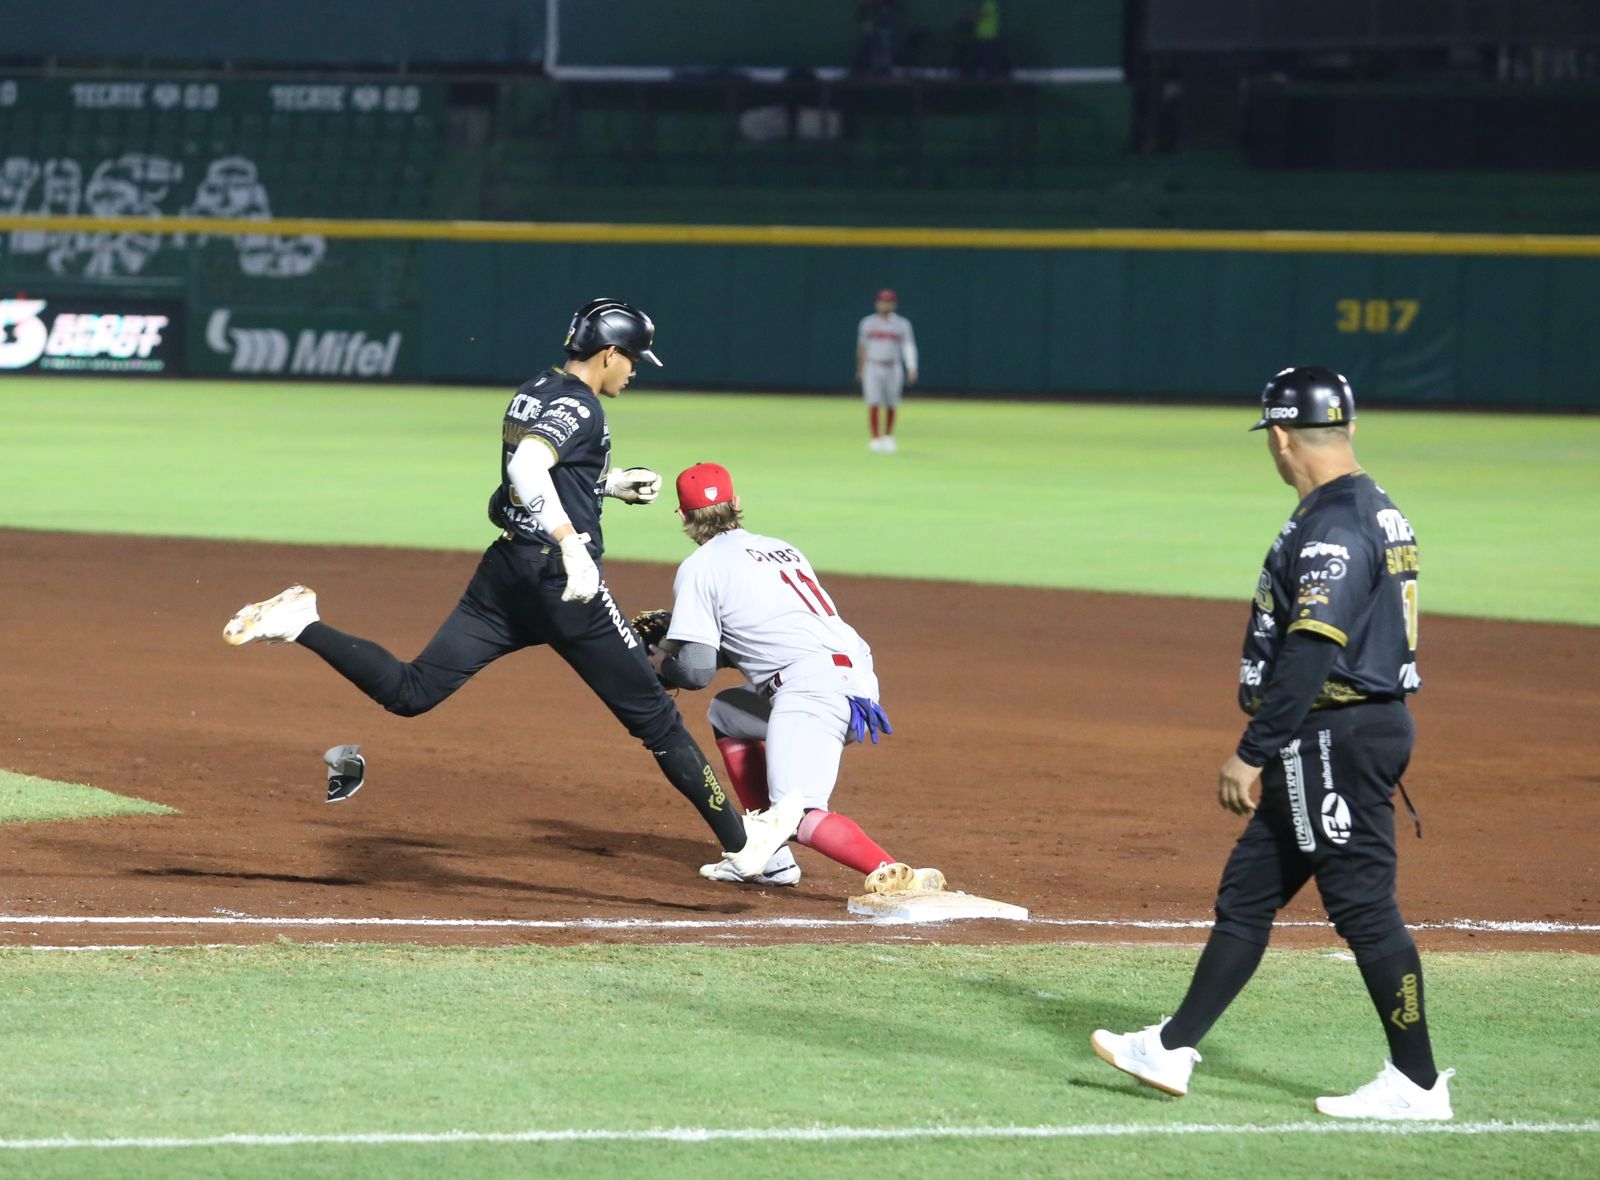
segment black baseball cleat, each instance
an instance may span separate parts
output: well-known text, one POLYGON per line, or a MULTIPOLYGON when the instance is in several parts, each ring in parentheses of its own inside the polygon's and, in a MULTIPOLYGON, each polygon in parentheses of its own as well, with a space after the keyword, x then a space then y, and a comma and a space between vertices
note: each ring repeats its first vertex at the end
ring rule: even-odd
POLYGON ((331 748, 324 754, 324 760, 328 768, 327 803, 343 802, 352 796, 364 785, 365 761, 361 754, 359 745, 340 745, 331 748))

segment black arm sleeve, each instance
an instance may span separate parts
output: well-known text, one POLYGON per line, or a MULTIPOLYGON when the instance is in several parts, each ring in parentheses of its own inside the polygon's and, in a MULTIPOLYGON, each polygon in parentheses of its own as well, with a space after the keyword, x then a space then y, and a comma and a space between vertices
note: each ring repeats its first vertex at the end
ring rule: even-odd
POLYGON ((716 673, 718 661, 718 650, 709 645, 695 642, 684 642, 676 653, 667 657, 661 664, 661 678, 672 686, 697 690, 708 686, 716 673))
POLYGON ((1332 669, 1341 647, 1334 640, 1308 630, 1300 630, 1289 634, 1275 663, 1270 681, 1264 688, 1262 705, 1249 723, 1237 748, 1238 757, 1252 766, 1260 767, 1279 752, 1304 721, 1332 669))

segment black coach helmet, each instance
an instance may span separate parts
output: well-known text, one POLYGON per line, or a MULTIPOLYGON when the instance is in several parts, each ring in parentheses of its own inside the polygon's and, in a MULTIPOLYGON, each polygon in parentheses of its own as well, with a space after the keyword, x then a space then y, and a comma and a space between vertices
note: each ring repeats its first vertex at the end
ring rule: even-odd
POLYGON ((587 357, 607 347, 615 347, 634 361, 647 360, 659 367, 662 363, 652 350, 655 325, 649 316, 625 302, 603 298, 593 300, 580 307, 573 315, 564 345, 567 354, 576 357, 587 357))
POLYGON ((1289 428, 1346 424, 1355 418, 1354 396, 1349 384, 1342 375, 1326 368, 1312 366, 1287 368, 1279 372, 1266 384, 1261 395, 1262 417, 1250 430, 1257 430, 1273 425, 1289 428))

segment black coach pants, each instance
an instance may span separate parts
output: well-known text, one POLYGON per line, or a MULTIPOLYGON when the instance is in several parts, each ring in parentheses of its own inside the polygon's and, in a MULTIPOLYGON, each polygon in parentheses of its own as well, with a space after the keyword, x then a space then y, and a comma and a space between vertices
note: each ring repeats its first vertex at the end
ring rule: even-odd
POLYGON ((1279 756, 1262 768, 1261 802, 1234 848, 1224 870, 1216 904, 1216 930, 1259 945, 1269 942, 1273 917, 1315 876, 1325 909, 1339 934, 1364 961, 1401 950, 1410 944, 1395 898, 1397 864, 1393 794, 1408 764, 1414 741, 1414 725, 1404 702, 1382 702, 1311 713, 1279 756))

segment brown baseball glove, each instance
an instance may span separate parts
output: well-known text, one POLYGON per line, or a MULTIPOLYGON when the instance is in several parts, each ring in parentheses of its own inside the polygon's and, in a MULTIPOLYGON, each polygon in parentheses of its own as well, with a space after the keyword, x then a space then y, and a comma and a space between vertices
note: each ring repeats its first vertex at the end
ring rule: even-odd
POLYGON ((672 615, 670 611, 663 609, 641 611, 630 620, 632 628, 647 649, 658 647, 665 638, 670 627, 672 615))

